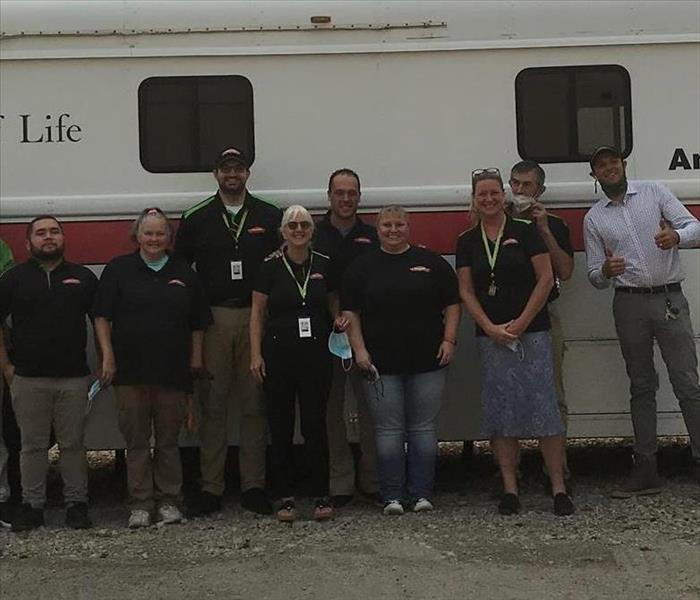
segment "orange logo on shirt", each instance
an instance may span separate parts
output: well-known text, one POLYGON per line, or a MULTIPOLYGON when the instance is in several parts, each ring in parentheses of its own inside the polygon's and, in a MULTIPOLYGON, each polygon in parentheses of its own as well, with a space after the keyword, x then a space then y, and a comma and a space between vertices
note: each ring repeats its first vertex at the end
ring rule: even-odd
POLYGON ((320 280, 324 279, 324 275, 320 273, 314 273, 310 275, 309 279, 313 279, 320 280))
POLYGON ((76 278, 68 278, 61 281, 63 282, 61 283, 66 284, 73 285, 77 285, 82 284, 80 280, 76 278))
POLYGON ((177 285, 182 287, 186 287, 186 284, 182 281, 179 279, 173 279, 169 281, 168 280, 168 285, 177 285))
POLYGON ((519 244, 518 240, 517 240, 513 238, 509 238, 502 242, 502 244, 503 246, 516 244, 515 245, 519 244))
POLYGON ((261 234, 266 232, 266 228, 257 226, 255 227, 250 228, 246 231, 250 234, 261 234))
POLYGON ((431 269, 427 267, 418 265, 420 266, 414 266, 410 268, 410 271, 415 272, 424 272, 428 273, 431 272, 431 269))
POLYGON ((372 240, 366 237, 357 237, 359 238, 354 238, 354 240, 353 241, 358 243, 371 244, 372 242, 372 240))

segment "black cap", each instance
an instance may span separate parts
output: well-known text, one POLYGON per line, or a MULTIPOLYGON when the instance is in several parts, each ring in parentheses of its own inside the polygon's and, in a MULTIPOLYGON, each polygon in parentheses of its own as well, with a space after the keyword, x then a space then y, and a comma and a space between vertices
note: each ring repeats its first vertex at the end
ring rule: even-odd
POLYGON ((249 169, 251 164, 251 161, 245 153, 234 147, 227 147, 218 154, 214 166, 218 169, 225 163, 232 160, 237 162, 249 169))
POLYGON ((623 157, 620 151, 616 147, 608 145, 603 145, 596 148, 593 152, 590 157, 589 163, 592 169, 599 155, 606 152, 612 154, 618 158, 622 159, 623 157))

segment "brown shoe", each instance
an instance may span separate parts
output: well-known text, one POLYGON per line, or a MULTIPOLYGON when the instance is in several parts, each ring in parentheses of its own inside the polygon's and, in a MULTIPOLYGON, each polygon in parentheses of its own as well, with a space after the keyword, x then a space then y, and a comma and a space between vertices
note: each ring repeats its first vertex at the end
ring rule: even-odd
POLYGON ((295 502, 293 499, 285 499, 277 511, 277 517, 278 521, 283 522, 293 522, 297 517, 295 502))
POLYGON ((313 513, 313 519, 317 521, 321 521, 326 520, 333 518, 334 514, 334 510, 329 498, 326 497, 322 498, 318 498, 315 502, 313 513))
POLYGON ((658 494, 662 491, 663 483, 657 472, 656 455, 646 456, 635 454, 633 468, 630 476, 621 483, 619 487, 612 492, 611 498, 624 499, 638 496, 658 494))

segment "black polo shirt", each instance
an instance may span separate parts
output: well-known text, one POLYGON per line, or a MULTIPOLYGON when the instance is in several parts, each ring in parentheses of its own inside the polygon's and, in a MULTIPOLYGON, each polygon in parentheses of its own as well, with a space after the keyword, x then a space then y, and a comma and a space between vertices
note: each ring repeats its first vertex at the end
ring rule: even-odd
POLYGON ((330 222, 330 210, 316 225, 313 243, 314 249, 331 258, 332 277, 339 282, 349 265, 359 256, 368 250, 378 246, 376 228, 365 223, 358 217, 354 225, 345 235, 330 222))
MULTIPOLYGON (((480 225, 461 234, 458 239, 456 254, 456 268, 470 267, 473 284, 476 295, 485 313, 494 324, 502 324, 515 319, 522 313, 536 284, 535 272, 531 262, 531 256, 547 253, 547 249, 534 224, 529 221, 507 217, 500 248, 494 269, 497 292, 495 296, 488 296, 491 271, 483 244, 480 225)), ((532 321, 526 331, 533 332, 546 330, 550 328, 549 316, 545 305, 532 321)), ((485 336, 483 331, 477 324, 475 333, 479 336, 485 336)), ((491 252, 494 248, 494 243, 489 240, 491 252)))
POLYGON ((5 272, 0 279, 0 321, 4 321, 10 314, 12 318, 11 343, 12 347, 11 358, 18 375, 28 377, 80 377, 89 374, 86 356, 87 329, 85 317, 90 315, 98 280, 91 271, 83 266, 64 261, 49 273, 33 258, 5 272))
POLYGON ((203 330, 213 321, 206 295, 197 275, 184 261, 171 257, 160 271, 151 270, 144 262, 139 252, 114 258, 105 268, 101 277, 95 304, 95 316, 107 318, 112 324, 112 341, 117 370, 114 385, 159 385, 188 391, 191 387, 190 358, 192 331, 203 330))
POLYGON ((352 263, 344 276, 341 291, 341 303, 343 310, 349 310, 360 314, 365 344, 374 364, 381 374, 411 374, 431 371, 440 368, 437 356, 444 334, 443 312, 446 307, 460 302, 456 277, 452 267, 440 256, 424 248, 412 246, 402 254, 391 254, 376 248, 365 253, 352 263))
POLYGON ((218 193, 184 212, 180 222, 175 243, 175 254, 190 264, 194 264, 207 292, 212 306, 249 306, 252 288, 261 264, 268 255, 280 246, 279 230, 282 213, 278 208, 247 193, 243 205, 235 219, 231 219, 218 193), (233 279, 231 261, 242 261, 242 280, 233 279), (243 222, 237 239, 232 233, 243 222))
MULTIPOLYGON (((559 217, 554 215, 548 214, 547 216, 549 228, 559 247, 570 256, 574 257, 574 251, 571 243, 569 229, 565 221, 559 217)), ((560 296, 559 282, 555 273, 555 283, 548 298, 548 302, 552 302, 560 296)))
POLYGON ((329 276, 330 264, 328 257, 314 251, 303 265, 286 260, 294 274, 294 280, 287 269, 282 257, 270 258, 261 266, 254 290, 268 296, 267 308, 268 312, 265 329, 266 336, 273 336, 279 340, 305 342, 309 340, 324 341, 328 338, 332 324, 328 303, 328 295, 334 288, 329 276), (311 318, 311 338, 300 338, 298 318, 311 318), (301 296, 298 285, 303 287, 307 273, 309 277, 305 300, 301 296))

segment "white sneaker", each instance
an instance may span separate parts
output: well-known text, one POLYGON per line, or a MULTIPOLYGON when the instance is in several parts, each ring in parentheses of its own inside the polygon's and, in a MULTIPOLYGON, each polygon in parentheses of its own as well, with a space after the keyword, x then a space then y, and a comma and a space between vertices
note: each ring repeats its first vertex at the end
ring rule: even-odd
POLYGON ((151 518, 149 512, 145 510, 141 510, 137 509, 131 511, 128 523, 128 528, 132 529, 139 528, 149 527, 151 523, 151 518))
POLYGON ((413 507, 413 512, 425 512, 434 510, 433 504, 426 498, 421 497, 417 499, 413 507))
POLYGON ((384 515, 404 515, 404 509, 402 505, 399 500, 390 500, 385 503, 383 511, 384 515))
POLYGON ((158 508, 159 523, 168 524, 178 523, 182 520, 183 516, 181 512, 175 505, 169 504, 164 504, 158 508))

